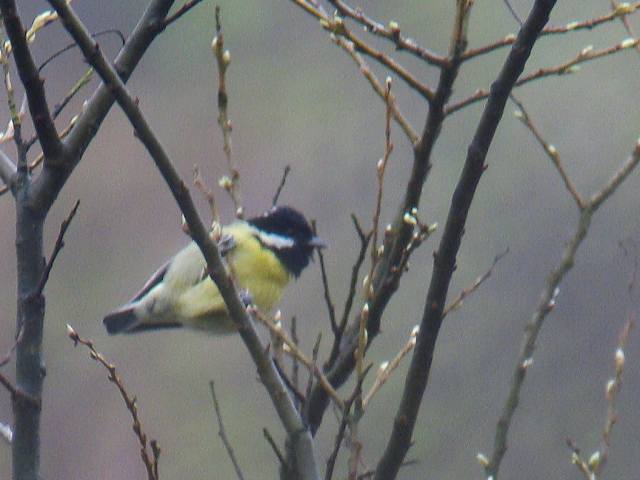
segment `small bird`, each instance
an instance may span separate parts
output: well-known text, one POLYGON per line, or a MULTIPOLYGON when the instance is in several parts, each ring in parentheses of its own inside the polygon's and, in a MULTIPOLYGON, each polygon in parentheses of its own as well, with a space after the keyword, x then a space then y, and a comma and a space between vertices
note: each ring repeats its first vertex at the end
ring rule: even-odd
MULTIPOLYGON (((285 206, 276 206, 260 216, 243 221, 237 221, 222 228, 220 248, 239 287, 244 290, 244 301, 255 304, 264 313, 270 312, 279 302, 285 288, 293 276, 298 277, 312 258, 314 250, 327 246, 313 232, 304 216, 295 209, 285 206)), ((103 322, 109 334, 128 333, 171 328, 188 327, 216 334, 232 333, 236 330, 218 289, 208 275, 204 258, 195 242, 191 242, 158 270, 131 301, 106 316, 103 322)))

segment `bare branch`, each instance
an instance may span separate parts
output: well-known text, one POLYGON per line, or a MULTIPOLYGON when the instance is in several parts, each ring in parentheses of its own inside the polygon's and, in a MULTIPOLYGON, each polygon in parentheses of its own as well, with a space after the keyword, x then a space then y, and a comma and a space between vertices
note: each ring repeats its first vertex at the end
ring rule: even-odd
POLYGON ((344 409, 344 402, 317 366, 314 360, 308 358, 288 336, 283 328, 270 319, 266 317, 254 307, 250 306, 248 309, 252 316, 258 320, 269 329, 270 332, 278 338, 286 345, 285 352, 294 357, 303 365, 307 368, 311 375, 315 376, 319 383, 327 392, 340 409, 344 409))
POLYGON ((399 76, 406 84, 430 102, 433 98, 434 92, 425 84, 419 80, 408 70, 397 62, 391 57, 385 53, 374 48, 352 33, 346 26, 343 19, 339 17, 332 18, 310 5, 304 0, 291 0, 298 6, 318 19, 324 29, 338 37, 343 37, 353 44, 354 50, 370 57, 399 76))
POLYGON ((355 297, 359 278, 359 273, 366 256, 367 249, 373 232, 369 232, 365 234, 360 226, 356 216, 352 213, 351 217, 360 241, 360 248, 358 256, 352 268, 349 289, 345 303, 342 316, 337 331, 338 335, 334 335, 334 339, 332 349, 328 359, 325 364, 325 369, 330 369, 339 354, 342 338, 347 327, 348 321, 355 297))
MULTIPOLYGON (((360 72, 370 84, 373 89, 381 99, 385 99, 385 90, 383 86, 359 53, 355 49, 353 43, 341 37, 332 37, 332 40, 339 46, 345 50, 359 67, 360 72)), ((395 104, 393 101, 393 114, 394 120, 398 123, 408 139, 414 147, 420 139, 412 126, 395 104)))
MULTIPOLYGON (((542 68, 523 76, 516 82, 515 87, 519 87, 527 83, 551 76, 560 76, 575 73, 578 71, 580 64, 612 55, 636 47, 640 44, 640 39, 629 38, 608 48, 597 50, 590 46, 584 48, 573 58, 561 64, 554 66, 542 68)), ((464 99, 448 105, 445 110, 446 115, 450 115, 465 107, 487 98, 489 95, 489 91, 485 89, 478 89, 474 94, 464 99)))
POLYGON ((47 282, 54 263, 59 253, 64 246, 64 236, 74 217, 80 204, 80 200, 77 200, 74 206, 67 217, 62 223, 54 247, 52 254, 44 269, 36 290, 30 295, 34 297, 41 295, 47 282))
MULTIPOLYGON (((619 18, 623 19, 640 9, 640 2, 624 3, 616 5, 612 12, 595 18, 582 21, 573 21, 564 26, 556 27, 547 27, 541 32, 541 36, 563 34, 583 30, 590 30, 596 27, 619 18)), ((481 47, 470 49, 465 52, 462 57, 463 61, 471 59, 513 44, 516 38, 515 34, 510 34, 501 39, 481 47)), ((636 37, 630 31, 631 37, 636 37)))
POLYGON ((534 136, 556 168, 562 179, 568 192, 569 192, 580 209, 584 208, 585 202, 579 193, 577 189, 567 174, 565 169, 561 161, 560 156, 555 146, 547 142, 534 124, 524 106, 514 95, 511 95, 511 99, 519 108, 515 115, 529 130, 534 136))
POLYGON ((462 304, 465 298, 475 292, 492 274, 494 269, 498 262, 508 254, 509 250, 508 247, 505 251, 496 256, 488 270, 483 274, 476 278, 472 285, 462 290, 456 298, 444 308, 443 313, 443 318, 449 313, 458 309, 462 304))
POLYGON ((40 77, 27 43, 26 33, 20 20, 14 0, 1 0, 0 7, 6 31, 11 43, 19 75, 26 91, 32 120, 46 158, 54 163, 60 160, 60 156, 63 152, 63 146, 59 138, 47 104, 43 81, 40 77))
POLYGON ((221 19, 221 10, 217 4, 215 8, 216 34, 211 44, 218 68, 218 91, 217 98, 219 115, 217 120, 223 135, 223 148, 227 162, 227 165, 230 173, 230 177, 223 177, 219 184, 227 191, 233 202, 236 217, 242 219, 244 214, 242 204, 242 199, 239 182, 239 173, 233 162, 232 155, 232 147, 231 140, 232 124, 228 114, 228 96, 226 88, 226 72, 231 60, 230 52, 224 48, 224 36, 222 32, 221 19))
POLYGON ((486 474, 497 478, 500 465, 507 448, 507 438, 512 419, 519 402, 520 392, 525 379, 527 369, 531 364, 537 338, 547 316, 554 308, 559 291, 559 285, 574 264, 577 251, 588 232, 593 214, 597 209, 615 190, 624 180, 640 161, 640 141, 636 146, 632 155, 603 188, 593 196, 581 211, 577 227, 573 236, 565 248, 562 258, 557 267, 553 269, 542 292, 538 306, 526 328, 522 345, 512 377, 511 386, 496 428, 493 453, 485 468, 486 474))
MULTIPOLYGON (((151 448, 152 452, 150 453, 147 448, 147 436, 143 429, 142 424, 139 418, 136 397, 131 395, 126 389, 122 380, 116 371, 115 365, 111 363, 100 353, 96 350, 92 341, 81 338, 75 330, 69 325, 67 325, 67 333, 70 339, 74 342, 74 346, 81 344, 88 348, 90 358, 101 364, 108 372, 108 377, 109 381, 115 384, 133 420, 133 430, 137 438, 140 445, 140 454, 148 474, 148 480, 158 480, 157 469, 157 455, 159 455, 159 450, 157 446, 151 448)), ((150 442, 154 443, 154 439, 150 442)))
POLYGON ((244 480, 244 477, 234 451, 229 441, 225 430, 219 405, 215 391, 214 380, 209 382, 215 413, 217 418, 219 429, 218 433, 230 459, 233 465, 236 475, 239 480, 244 480))
POLYGON ((330 0, 330 2, 342 16, 350 18, 364 26, 367 31, 375 35, 386 39, 394 43, 396 50, 402 51, 406 51, 416 56, 429 64, 440 67, 445 66, 447 61, 445 57, 432 52, 423 47, 418 45, 415 41, 405 36, 401 35, 400 29, 396 22, 389 22, 388 28, 368 16, 359 8, 354 8, 339 0, 330 0))
POLYGON ((279 198, 288 176, 291 171, 291 169, 290 165, 286 165, 284 169, 282 177, 275 194, 272 201, 272 206, 276 206, 279 198))
POLYGON ((442 315, 468 213, 478 184, 485 167, 485 160, 499 122, 502 117, 508 97, 518 77, 522 72, 540 32, 547 22, 551 11, 555 5, 555 0, 537 0, 519 33, 517 40, 492 87, 492 93, 483 113, 469 148, 463 170, 454 192, 446 223, 438 249, 434 256, 433 271, 427 295, 416 346, 406 378, 401 402, 396 414, 393 430, 384 453, 376 469, 375 479, 379 480, 394 479, 410 446, 413 430, 421 402, 428 380, 435 347, 442 321, 442 315))
MULTIPOLYGON (((80 161, 84 152, 88 147, 115 100, 107 86, 102 84, 96 90, 92 96, 85 104, 82 111, 73 129, 64 142, 67 152, 64 169, 56 168, 44 168, 42 173, 34 180, 30 197, 31 207, 45 214, 53 203, 69 177, 80 161)), ((121 79, 125 82, 129 77, 152 42, 162 31, 162 23, 175 0, 149 0, 149 4, 116 59, 115 66, 121 79)))
POLYGON ((315 479, 319 478, 310 435, 302 421, 284 384, 264 347, 236 290, 232 279, 223 263, 218 249, 199 218, 188 189, 180 178, 163 148, 153 133, 135 101, 128 93, 122 81, 103 55, 75 14, 64 0, 50 0, 51 4, 59 14, 65 27, 78 44, 84 55, 108 87, 134 127, 138 138, 142 141, 169 187, 185 218, 193 239, 201 250, 207 262, 209 274, 220 292, 230 316, 236 325, 240 335, 257 366, 259 375, 286 430, 292 443, 296 456, 296 467, 301 478, 306 479, 315 479))
POLYGON ((201 0, 188 0, 175 12, 166 18, 163 23, 163 28, 165 28, 179 19, 197 5, 203 1, 201 0))
MULTIPOLYGON (((367 338, 369 346, 379 333, 382 315, 390 299, 397 290, 404 267, 402 263, 407 257, 407 247, 411 245, 415 236, 414 232, 415 222, 405 222, 406 215, 416 216, 411 212, 417 213, 423 186, 431 169, 431 153, 438 137, 445 117, 443 109, 452 92, 453 85, 457 77, 460 64, 460 58, 466 46, 466 17, 469 12, 469 3, 461 1, 458 5, 458 13, 454 25, 451 45, 447 64, 441 71, 436 91, 431 102, 421 138, 414 145, 414 159, 409 179, 407 183, 404 196, 393 221, 385 230, 384 252, 370 281, 373 288, 373 295, 369 301, 369 317, 367 325, 367 338)), ((343 336, 337 356, 327 373, 328 378, 334 386, 340 385, 348 379, 355 367, 354 353, 358 342, 359 320, 358 316, 343 336)), ((324 390, 316 387, 308 399, 305 411, 308 416, 308 422, 313 432, 318 428, 329 402, 324 390)))
POLYGON ((263 434, 265 438, 271 447, 275 454, 282 468, 288 469, 288 464, 287 466, 286 459, 280 451, 275 441, 270 433, 267 428, 263 428, 263 434))

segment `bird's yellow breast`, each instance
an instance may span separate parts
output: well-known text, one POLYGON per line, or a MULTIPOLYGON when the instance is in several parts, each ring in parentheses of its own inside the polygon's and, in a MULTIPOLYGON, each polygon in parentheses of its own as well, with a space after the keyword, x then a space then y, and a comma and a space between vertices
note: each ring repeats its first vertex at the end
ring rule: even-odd
POLYGON ((244 223, 237 223, 224 228, 222 233, 232 235, 235 241, 235 246, 227 255, 232 274, 240 287, 249 291, 253 301, 263 312, 270 312, 280 300, 284 289, 291 279, 291 275, 273 252, 262 245, 256 237, 253 228, 244 223))

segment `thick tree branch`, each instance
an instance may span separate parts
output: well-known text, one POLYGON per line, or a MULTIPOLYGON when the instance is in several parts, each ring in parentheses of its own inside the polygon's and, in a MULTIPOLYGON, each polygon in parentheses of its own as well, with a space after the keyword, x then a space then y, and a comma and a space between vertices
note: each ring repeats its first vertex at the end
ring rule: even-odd
MULTIPOLYGON (((460 58, 466 46, 465 25, 469 2, 458 0, 456 20, 447 65, 442 68, 437 88, 429 105, 429 110, 421 138, 414 146, 414 156, 412 168, 403 199, 393 222, 385 231, 384 251, 376 266, 371 282, 373 293, 368 299, 369 315, 367 323, 368 346, 379 333, 382 315, 389 301, 398 288, 400 275, 397 274, 412 238, 414 225, 408 224, 404 219, 406 214, 418 209, 423 186, 431 169, 431 152, 439 135, 444 117, 444 107, 451 94, 460 64, 460 58)), ((344 383, 355 367, 354 352, 357 347, 359 314, 356 319, 343 335, 340 351, 326 375, 335 388, 344 383)), ((326 393, 316 385, 305 406, 305 414, 312 431, 317 431, 329 401, 326 393)))
POLYGON ((387 480, 395 478, 409 448, 420 404, 428 381, 432 359, 442 320, 442 314, 469 210, 480 178, 485 168, 485 160, 511 90, 522 72, 540 32, 548 21, 549 15, 555 4, 555 0, 537 0, 519 33, 516 41, 500 73, 491 88, 491 93, 469 148, 463 170, 453 195, 451 205, 441 241, 434 258, 434 265, 416 346, 405 382, 402 399, 396 414, 393 430, 384 453, 376 469, 375 480, 387 480))
MULTIPOLYGON (((114 98, 106 85, 101 84, 89 100, 71 132, 64 141, 67 153, 65 157, 64 168, 49 168, 45 165, 42 172, 34 182, 30 199, 31 206, 45 213, 52 205, 75 167, 76 167, 114 102, 114 98)), ((124 46, 119 53, 115 61, 115 67, 121 79, 127 80, 152 42, 164 29, 164 20, 175 0, 151 0, 147 8, 124 46)))
POLYGON ((101 77, 134 127, 137 135, 147 149, 170 189, 186 220, 193 240, 198 244, 207 262, 210 277, 215 283, 225 301, 227 309, 256 365, 261 379, 287 432, 296 454, 296 468, 301 479, 318 479, 319 475, 313 451, 311 437, 296 409, 292 400, 269 355, 265 350, 243 303, 236 290, 232 279, 223 263, 217 246, 211 239, 197 212, 185 183, 180 178, 163 148, 149 127, 136 102, 127 92, 123 82, 102 54, 84 26, 64 0, 50 0, 50 3, 58 13, 65 27, 78 45, 86 59, 101 77))
POLYGON ((44 154, 47 161, 58 163, 63 152, 63 146, 58 136, 53 119, 48 108, 43 81, 39 75, 37 67, 31 55, 27 42, 26 33, 20 20, 14 0, 1 0, 0 4, 4 25, 12 46, 17 69, 28 99, 30 114, 44 154))

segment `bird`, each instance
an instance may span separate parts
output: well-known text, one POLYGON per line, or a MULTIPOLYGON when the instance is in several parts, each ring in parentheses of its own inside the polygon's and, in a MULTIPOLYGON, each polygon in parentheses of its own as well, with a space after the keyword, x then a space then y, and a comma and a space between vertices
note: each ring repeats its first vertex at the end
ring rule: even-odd
MULTIPOLYGON (((313 254, 316 249, 327 247, 325 242, 315 235, 306 218, 297 210, 288 206, 275 206, 261 215, 246 220, 238 220, 222 228, 219 247, 239 288, 244 302, 254 304, 261 312, 270 313, 279 302, 286 287, 293 278, 297 278, 313 258, 313 254)), ((103 322, 108 334, 134 333, 155 330, 185 327, 219 335, 236 332, 234 323, 228 314, 224 301, 218 289, 208 274, 206 262, 198 246, 192 241, 152 275, 142 288, 130 301, 104 317, 103 322)))

